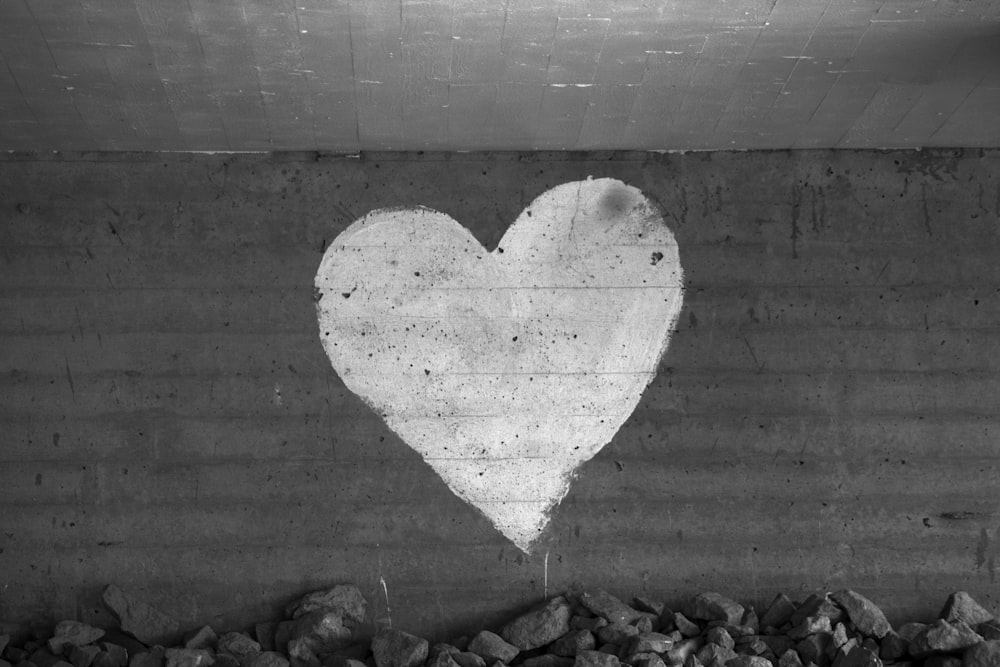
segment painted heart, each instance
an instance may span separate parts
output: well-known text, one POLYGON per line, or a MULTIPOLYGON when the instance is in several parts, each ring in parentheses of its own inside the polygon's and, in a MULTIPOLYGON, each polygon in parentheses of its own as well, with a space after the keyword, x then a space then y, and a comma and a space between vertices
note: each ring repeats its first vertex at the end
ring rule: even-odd
POLYGON ((425 208, 375 210, 352 224, 327 248, 316 277, 320 337, 333 366, 347 387, 381 415, 389 427, 424 458, 456 495, 481 510, 506 537, 526 552, 547 524, 550 512, 567 493, 574 471, 609 442, 635 407, 665 351, 682 304, 682 273, 676 243, 658 207, 638 190, 612 178, 565 183, 542 194, 524 210, 493 252, 487 252, 469 232, 446 214, 425 208))

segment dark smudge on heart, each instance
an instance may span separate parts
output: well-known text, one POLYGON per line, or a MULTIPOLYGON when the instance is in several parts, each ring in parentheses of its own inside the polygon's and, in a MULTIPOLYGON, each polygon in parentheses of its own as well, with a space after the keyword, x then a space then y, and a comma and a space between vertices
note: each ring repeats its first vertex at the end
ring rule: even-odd
POLYGON ((602 216, 610 218, 620 216, 628 212, 630 208, 631 197, 627 189, 622 187, 615 187, 608 190, 601 198, 599 202, 600 212, 602 216))

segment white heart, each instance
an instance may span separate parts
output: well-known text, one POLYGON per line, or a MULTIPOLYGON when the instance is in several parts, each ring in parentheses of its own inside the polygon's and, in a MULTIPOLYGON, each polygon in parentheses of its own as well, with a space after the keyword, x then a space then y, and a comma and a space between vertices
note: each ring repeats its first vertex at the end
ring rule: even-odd
POLYGON ((352 224, 328 247, 316 275, 320 337, 333 366, 347 387, 367 402, 408 445, 417 451, 459 497, 481 510, 506 537, 526 552, 547 524, 550 511, 566 495, 573 472, 612 439, 655 375, 681 307, 683 287, 677 245, 657 206, 635 188, 614 179, 587 180, 559 185, 536 198, 507 231, 496 251, 487 252, 467 230, 446 214, 424 208, 375 210, 352 224))

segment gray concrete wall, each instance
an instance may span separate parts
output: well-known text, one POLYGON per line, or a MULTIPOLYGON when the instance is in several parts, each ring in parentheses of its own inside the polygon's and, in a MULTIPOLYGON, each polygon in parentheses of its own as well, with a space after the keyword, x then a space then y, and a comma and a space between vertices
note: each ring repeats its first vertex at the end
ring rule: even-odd
POLYGON ((210 622, 223 629, 266 618, 296 593, 338 582, 355 582, 367 593, 373 618, 435 637, 497 622, 544 595, 582 584, 670 600, 711 589, 763 606, 774 593, 851 586, 882 604, 893 620, 931 616, 951 591, 965 588, 993 610, 1000 606, 1000 261, 1000 152, 840 152, 672 154, 367 154, 358 159, 302 154, 270 156, 115 155, 3 156, 0 167, 0 616, 5 626, 69 617, 105 623, 97 593, 110 581, 137 592, 187 625, 210 622), (492 249, 524 204, 551 186, 592 175, 621 178, 662 203, 679 244, 688 287, 679 325, 657 377, 615 439, 583 467, 532 556, 524 556, 448 488, 333 372, 319 342, 311 284, 324 249, 351 221, 375 207, 425 205, 451 214, 492 249))

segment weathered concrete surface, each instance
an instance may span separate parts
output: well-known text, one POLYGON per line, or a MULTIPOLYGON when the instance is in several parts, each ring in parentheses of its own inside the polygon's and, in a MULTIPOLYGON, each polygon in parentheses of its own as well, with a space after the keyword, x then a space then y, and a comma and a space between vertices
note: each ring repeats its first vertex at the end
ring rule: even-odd
POLYGON ((766 604, 776 593, 851 587, 882 606, 891 620, 934 615, 952 590, 967 590, 990 609, 998 605, 1000 416, 1000 152, 923 151, 694 154, 364 155, 360 160, 325 156, 5 156, 0 165, 0 530, 0 621, 76 618, 100 626, 99 590, 114 581, 190 627, 209 622, 221 628, 266 617, 303 591, 355 581, 368 596, 372 616, 429 636, 498 624, 542 596, 581 581, 617 594, 676 600, 698 590, 716 590, 745 603, 766 604), (619 178, 660 202, 677 240, 686 278, 684 307, 659 373, 612 442, 584 465, 531 557, 519 553, 482 515, 461 500, 338 379, 319 342, 312 283, 325 247, 354 220, 375 207, 423 205, 450 214, 491 250, 527 202, 553 186, 590 176, 619 178))

